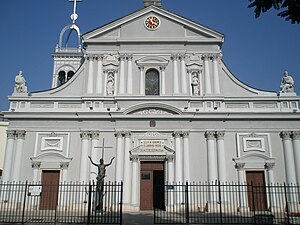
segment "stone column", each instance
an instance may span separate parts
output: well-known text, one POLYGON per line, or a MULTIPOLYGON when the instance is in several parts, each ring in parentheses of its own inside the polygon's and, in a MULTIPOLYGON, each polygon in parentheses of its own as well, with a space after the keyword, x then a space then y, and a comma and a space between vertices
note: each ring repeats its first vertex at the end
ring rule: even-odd
POLYGON ((133 157, 132 158, 132 186, 131 184, 132 189, 131 194, 132 192, 131 199, 131 204, 134 206, 138 206, 138 196, 139 194, 138 189, 139 185, 138 181, 139 177, 139 161, 137 157, 135 156, 133 157))
POLYGON ((183 170, 183 165, 182 167, 183 161, 182 157, 181 140, 181 133, 180 131, 176 131, 174 132, 175 142, 175 148, 176 152, 175 159, 175 181, 178 183, 182 183, 183 181, 183 174, 182 176, 183 170))
POLYGON ((220 94, 220 90, 219 77, 218 64, 219 56, 220 55, 217 54, 213 55, 212 60, 213 58, 213 70, 214 82, 213 86, 214 84, 214 93, 216 94, 220 94))
POLYGON ((209 59, 210 59, 209 55, 205 55, 203 56, 204 64, 204 77, 205 83, 204 81, 205 85, 205 94, 211 94, 211 81, 210 76, 209 63, 209 59))
POLYGON ((89 131, 82 131, 81 134, 81 149, 80 164, 80 168, 79 181, 82 182, 87 182, 87 178, 88 174, 87 175, 88 167, 88 153, 89 145, 90 135, 89 131))
POLYGON ((140 74, 140 95, 145 95, 145 81, 144 68, 143 66, 139 66, 140 74))
POLYGON ((88 65, 89 63, 88 68, 89 68, 88 70, 88 74, 87 89, 87 93, 89 94, 93 93, 93 79, 94 67, 93 69, 94 63, 94 58, 93 56, 89 56, 88 59, 88 65))
POLYGON ((116 132, 117 143, 116 150, 116 181, 119 182, 123 180, 123 151, 122 153, 123 141, 122 132, 116 132))
MULTIPOLYGON (((174 185, 174 156, 167 156, 167 164, 168 172, 167 179, 168 185, 174 185)), ((174 203, 174 193, 172 189, 168 189, 167 192, 168 190, 168 205, 173 205, 174 203)))
MULTIPOLYGON (((94 161, 92 162, 98 163, 99 161, 98 154, 98 150, 99 149, 95 148, 99 146, 99 143, 100 131, 91 131, 91 138, 92 142, 91 151, 91 159, 94 161)), ((96 178, 98 173, 98 168, 90 163, 90 170, 89 179, 91 180, 95 180, 96 182, 96 178)))
POLYGON ((125 92, 125 63, 126 57, 125 55, 121 55, 120 58, 120 65, 119 80, 119 94, 124 94, 125 92))
POLYGON ((184 181, 190 181, 190 160, 189 155, 190 157, 189 144, 189 132, 187 131, 185 131, 181 134, 183 134, 183 145, 184 161, 184 181))
POLYGON ((17 130, 16 132, 16 136, 17 140, 15 153, 14 160, 12 177, 12 181, 20 181, 20 174, 21 170, 22 156, 23 146, 25 138, 26 131, 24 130, 17 130))
POLYGON ((163 67, 160 67, 161 73, 161 95, 165 95, 165 66, 161 66, 163 67))
POLYGON ((131 200, 131 175, 132 169, 131 169, 130 152, 130 147, 131 133, 130 131, 126 131, 125 134, 125 142, 124 161, 124 194, 125 192, 123 202, 126 204, 130 204, 131 200))
POLYGON ((104 87, 103 82, 103 55, 99 55, 96 59, 97 59, 97 71, 96 88, 96 93, 98 94, 102 94, 103 92, 103 85, 104 87))
POLYGON ((133 59, 132 55, 128 55, 127 57, 128 63, 127 82, 127 92, 128 94, 132 94, 133 92, 133 80, 132 75, 133 77, 132 73, 133 75, 132 66, 132 59, 133 59))
POLYGON ((217 180, 217 172, 216 167, 217 163, 216 156, 215 147, 214 143, 215 139, 215 132, 213 131, 206 131, 205 134, 206 140, 207 138, 207 168, 208 168, 207 172, 208 182, 211 183, 217 180))
POLYGON ((292 140, 294 152, 295 162, 296 171, 296 175, 298 186, 300 183, 300 131, 293 131, 292 134, 292 140))
POLYGON ((217 147, 217 160, 219 180, 222 184, 223 183, 227 181, 226 176, 226 161, 225 154, 224 139, 225 131, 216 131, 217 147))
POLYGON ((62 178, 61 182, 63 183, 67 181, 68 174, 68 170, 69 162, 61 162, 60 165, 60 167, 62 171, 62 178))
POLYGON ((5 153, 4 163, 3 168, 2 181, 6 182, 7 181, 11 180, 11 168, 13 161, 12 162, 13 156, 14 145, 15 137, 15 131, 13 130, 8 130, 6 131, 7 135, 7 139, 5 153))
POLYGON ((32 162, 33 175, 33 179, 32 179, 34 183, 37 183, 39 180, 39 172, 41 164, 41 162, 32 162))
POLYGON ((180 58, 181 62, 180 60, 181 64, 181 80, 182 90, 182 94, 187 94, 187 81, 186 68, 185 59, 185 55, 181 55, 180 58))
POLYGON ((239 209, 241 212, 246 211, 247 211, 248 207, 247 202, 247 195, 245 183, 245 173, 244 169, 245 163, 236 163, 235 166, 238 172, 238 176, 239 192, 239 196, 240 204, 239 209))
POLYGON ((174 55, 170 58, 173 60, 173 94, 179 94, 179 82, 178 67, 178 55, 174 55))
POLYGON ((291 132, 287 131, 284 131, 280 133, 280 137, 282 138, 284 155, 284 159, 286 176, 286 180, 287 184, 296 184, 296 179, 295 168, 293 151, 291 139, 291 132))
POLYGON ((274 208, 277 208, 276 193, 276 189, 272 186, 275 184, 274 179, 274 175, 273 168, 275 164, 275 163, 266 162, 264 166, 267 171, 268 177, 268 182, 270 194, 270 203, 271 211, 274 211, 274 208))

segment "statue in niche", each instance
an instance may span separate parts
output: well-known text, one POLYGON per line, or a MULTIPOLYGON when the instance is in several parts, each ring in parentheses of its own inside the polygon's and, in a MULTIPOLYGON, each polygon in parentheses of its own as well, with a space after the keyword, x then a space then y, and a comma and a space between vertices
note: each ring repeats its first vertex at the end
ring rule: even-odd
POLYGON ((97 180, 96 185, 96 206, 95 210, 98 211, 103 212, 103 206, 104 188, 104 179, 106 176, 106 167, 111 165, 115 157, 112 158, 109 164, 104 164, 104 161, 102 157, 99 161, 99 164, 94 163, 90 156, 88 156, 89 159, 92 164, 98 168, 98 173, 96 179, 97 180))
POLYGON ((199 81, 198 74, 195 72, 193 72, 192 75, 192 83, 191 81, 193 95, 200 95, 199 81))
POLYGON ((27 89, 26 82, 25 78, 23 76, 23 72, 21 71, 20 70, 17 76, 16 74, 15 81, 15 88, 14 92, 17 93, 27 93, 27 89))
POLYGON ((111 71, 108 75, 107 85, 106 87, 107 95, 113 95, 114 93, 114 76, 112 72, 111 71))
POLYGON ((289 75, 287 71, 285 71, 283 76, 281 80, 280 89, 280 93, 294 93, 294 82, 293 78, 289 75))

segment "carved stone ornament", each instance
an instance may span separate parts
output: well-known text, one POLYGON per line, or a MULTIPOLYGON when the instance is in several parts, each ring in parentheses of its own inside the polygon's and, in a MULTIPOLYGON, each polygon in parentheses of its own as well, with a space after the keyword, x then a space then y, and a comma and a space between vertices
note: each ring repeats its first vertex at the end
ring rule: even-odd
POLYGON ((108 96, 110 95, 114 95, 115 80, 114 76, 114 72, 110 71, 109 73, 108 71, 107 79, 106 88, 106 92, 108 96))
POLYGON ((125 131, 124 134, 125 134, 125 138, 129 138, 131 136, 131 132, 129 131, 125 131))
POLYGON ((81 137, 84 141, 85 140, 90 138, 90 132, 88 131, 81 131, 81 137))
POLYGON ((208 139, 206 140, 213 140, 215 137, 215 132, 213 131, 206 131, 204 135, 206 136, 204 137, 208 139))
POLYGON ((215 135, 218 141, 219 140, 224 140, 225 131, 217 131, 216 130, 215 135))
POLYGON ((41 165, 41 162, 35 162, 37 161, 33 162, 32 163, 32 168, 35 169, 39 169, 41 165))
POLYGON ((15 139, 15 130, 8 130, 6 131, 7 135, 7 138, 10 139, 15 139))
POLYGON ((264 169, 271 170, 272 170, 275 165, 275 163, 273 162, 268 162, 266 163, 265 163, 264 167, 266 168, 264 169))
POLYGON ((138 111, 132 114, 139 115, 172 115, 171 113, 163 110, 157 109, 147 109, 139 111, 138 111))
POLYGON ((117 131, 115 134, 116 137, 118 138, 122 138, 123 134, 123 132, 121 131, 117 131))
POLYGON ((179 138, 182 132, 180 131, 175 131, 174 133, 174 137, 177 138, 179 138))
POLYGON ((236 169, 239 170, 243 170, 245 165, 245 163, 236 163, 235 166, 236 169))
POLYGON ((101 131, 91 131, 91 138, 94 140, 99 140, 100 132, 101 131))
POLYGON ((18 130, 17 129, 16 134, 17 139, 25 139, 26 130, 25 132, 25 130, 18 130))
POLYGON ((300 140, 300 131, 294 131, 293 130, 292 135, 293 140, 300 140))
POLYGON ((69 165, 69 162, 61 162, 60 164, 60 168, 63 169, 67 169, 69 165))
POLYGON ((289 131, 284 131, 280 132, 280 137, 284 140, 290 140, 291 138, 291 132, 289 131))
POLYGON ((189 136, 189 131, 183 131, 182 134, 184 138, 188 138, 189 136))

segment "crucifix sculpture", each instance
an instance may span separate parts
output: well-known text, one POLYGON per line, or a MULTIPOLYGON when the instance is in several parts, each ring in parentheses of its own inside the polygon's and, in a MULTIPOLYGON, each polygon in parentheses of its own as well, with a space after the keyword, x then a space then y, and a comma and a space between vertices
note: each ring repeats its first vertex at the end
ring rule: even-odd
POLYGON ((104 158, 103 160, 104 154, 104 149, 107 148, 113 148, 111 147, 104 147, 104 138, 102 147, 94 147, 97 148, 102 148, 102 156, 99 161, 99 164, 98 164, 94 162, 93 161, 89 155, 88 157, 92 164, 98 168, 98 173, 96 179, 97 180, 96 185, 96 211, 100 211, 102 214, 103 210, 103 206, 104 188, 104 179, 106 176, 106 167, 111 165, 115 157, 112 158, 109 164, 104 164, 104 158))

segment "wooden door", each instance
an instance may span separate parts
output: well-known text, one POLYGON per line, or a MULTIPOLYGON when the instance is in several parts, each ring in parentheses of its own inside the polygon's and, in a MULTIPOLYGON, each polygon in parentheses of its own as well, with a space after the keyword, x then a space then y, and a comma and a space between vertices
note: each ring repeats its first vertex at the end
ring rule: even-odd
POLYGON ((263 211, 267 210, 267 202, 266 193, 265 180, 264 171, 247 171, 246 174, 247 185, 248 199, 249 206, 251 211, 263 211))
MULTIPOLYGON (((140 209, 143 210, 152 210, 153 208, 153 199, 154 185, 158 183, 163 183, 164 185, 164 176, 162 175, 164 170, 164 163, 162 162, 141 162, 141 167, 140 188, 140 209), (159 172, 156 171, 161 171, 159 172)), ((162 204, 160 203, 156 202, 158 203, 156 204, 162 204)))
POLYGON ((43 170, 42 173, 42 190, 40 204, 40 210, 55 210, 57 206, 58 200, 59 179, 60 175, 60 171, 56 170, 43 170))

